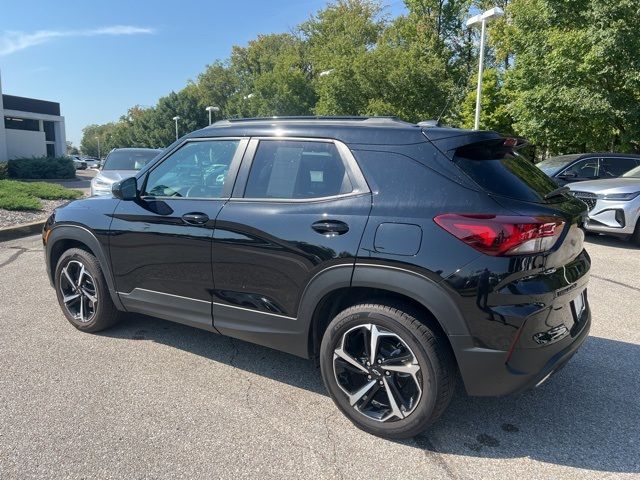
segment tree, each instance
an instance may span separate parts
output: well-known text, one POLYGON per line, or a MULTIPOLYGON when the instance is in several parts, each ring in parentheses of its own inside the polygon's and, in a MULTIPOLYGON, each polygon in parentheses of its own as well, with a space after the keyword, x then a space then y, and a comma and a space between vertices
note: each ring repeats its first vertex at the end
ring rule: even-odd
POLYGON ((505 83, 511 98, 510 106, 516 132, 547 148, 551 153, 564 153, 594 150, 638 150, 640 133, 640 44, 635 25, 640 17, 640 4, 633 0, 574 0, 563 2, 548 0, 513 0, 508 9, 512 23, 505 35, 505 40, 513 49, 515 57, 513 68, 508 71, 505 83))
POLYGON ((70 141, 66 141, 66 151, 67 155, 77 155, 80 153, 77 147, 73 146, 72 142, 70 141))
MULTIPOLYGON (((504 75, 498 68, 489 68, 484 70, 483 75, 483 86, 481 102, 481 114, 480 128, 483 129, 493 130, 505 134, 514 134, 512 126, 513 120, 510 114, 509 107, 509 99, 504 84, 504 75)), ((476 89, 471 89, 463 101, 460 118, 463 127, 468 128, 473 128, 475 119, 476 99, 476 89)), ((477 73, 472 80, 474 85, 477 81, 477 73)))

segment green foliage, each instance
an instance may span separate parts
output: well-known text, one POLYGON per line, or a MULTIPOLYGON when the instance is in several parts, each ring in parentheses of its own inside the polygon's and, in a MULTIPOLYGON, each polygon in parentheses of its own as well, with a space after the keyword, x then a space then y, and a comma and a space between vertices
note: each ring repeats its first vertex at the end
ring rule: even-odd
POLYGON ((97 157, 98 137, 102 156, 117 147, 163 147, 175 141, 174 115, 181 116, 178 124, 180 136, 208 125, 207 105, 221 108, 214 118, 291 115, 394 115, 410 122, 438 118, 453 126, 473 127, 478 53, 479 27, 467 28, 464 21, 471 15, 499 5, 507 15, 489 23, 482 104, 481 127, 527 137, 539 147, 533 150, 539 155, 594 150, 640 151, 640 38, 634 26, 640 16, 640 2, 632 0, 405 0, 406 13, 390 19, 381 0, 333 0, 290 32, 259 35, 245 46, 234 46, 228 60, 216 60, 184 88, 163 97, 152 107, 134 106, 116 122, 84 128, 81 152, 97 157))
POLYGON ((4 180, 4 179, 8 178, 8 163, 6 162, 0 162, 0 180, 4 180))
POLYGON ((8 161, 7 166, 8 178, 23 179, 66 179, 75 178, 75 168, 73 162, 70 157, 35 157, 29 158, 12 159, 8 161))
POLYGON ((9 180, 0 180, 0 208, 8 210, 41 210, 42 205, 39 199, 55 200, 56 199, 75 199, 82 196, 82 192, 65 188, 59 185, 42 182, 24 182, 9 180))
POLYGON ((513 22, 503 38, 512 47, 515 58, 514 66, 507 73, 505 84, 511 98, 510 109, 516 131, 551 151, 565 153, 600 150, 634 151, 639 149, 640 129, 640 40, 637 34, 636 22, 640 15, 640 4, 634 0, 574 0, 563 2, 551 0, 513 0, 508 10, 513 22))
MULTIPOLYGON (((509 102, 503 83, 501 72, 495 68, 490 68, 483 71, 483 93, 481 101, 481 114, 480 129, 493 130, 505 134, 514 134, 512 126, 513 120, 510 115, 509 102)), ((461 112, 461 125, 465 128, 473 128, 475 118, 476 94, 476 90, 470 90, 463 102, 461 112)), ((473 83, 476 84, 477 80, 477 73, 473 78, 473 83)))

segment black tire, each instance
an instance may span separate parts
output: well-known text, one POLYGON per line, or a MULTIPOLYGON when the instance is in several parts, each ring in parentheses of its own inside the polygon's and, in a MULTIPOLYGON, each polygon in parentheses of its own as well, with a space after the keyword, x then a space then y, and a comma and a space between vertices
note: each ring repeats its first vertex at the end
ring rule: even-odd
POLYGON ((637 245, 640 246, 640 217, 637 221, 635 229, 633 234, 630 239, 633 242, 637 245))
MULTIPOLYGON (((320 363, 323 381, 337 407, 360 429, 378 436, 397 439, 413 437, 421 433, 444 412, 454 393, 457 374, 456 364, 447 341, 418 319, 422 317, 421 312, 414 312, 411 307, 398 305, 398 308, 379 304, 360 304, 342 311, 329 324, 322 340, 320 355, 320 363), (404 419, 390 414, 391 402, 386 391, 392 387, 397 390, 398 382, 404 381, 406 386, 410 384, 407 374, 385 371, 384 362, 399 365, 392 360, 387 359, 373 372, 366 364, 365 360, 372 348, 360 356, 351 356, 371 372, 371 377, 351 366, 335 353, 343 344, 343 336, 346 343, 356 348, 362 336, 362 343, 366 344, 367 329, 370 333, 374 327, 366 328, 375 324, 377 333, 381 329, 391 334, 386 342, 397 342, 396 337, 403 342, 420 368, 413 378, 422 390, 417 399, 415 393, 412 400, 414 405, 404 419), (360 410, 367 402, 369 392, 357 407, 352 406, 347 395, 337 381, 344 382, 351 378, 357 379, 362 374, 363 387, 359 387, 356 380, 354 390, 359 391, 377 378, 382 382, 388 374, 384 388, 373 385, 380 393, 373 393, 368 401, 372 411, 378 415, 385 409, 372 407, 383 404, 386 397, 389 405, 387 420, 383 414, 376 420, 360 410), (400 379, 393 375, 404 375, 400 379)), ((402 406, 402 402, 395 402, 396 406, 402 406)))
POLYGON ((110 296, 102 270, 98 261, 92 254, 82 249, 72 248, 62 254, 56 266, 54 281, 57 297, 61 308, 67 319, 73 326, 82 331, 91 333, 103 330, 113 325, 119 321, 122 314, 115 306, 110 296), (75 287, 71 284, 77 284, 76 276, 83 280, 82 288, 75 287), (67 299, 75 296, 79 297, 65 303, 65 291, 67 299), (80 274, 82 265, 86 273, 80 274), (95 302, 91 301, 90 297, 94 298, 95 302), (81 312, 80 306, 84 307, 81 312))

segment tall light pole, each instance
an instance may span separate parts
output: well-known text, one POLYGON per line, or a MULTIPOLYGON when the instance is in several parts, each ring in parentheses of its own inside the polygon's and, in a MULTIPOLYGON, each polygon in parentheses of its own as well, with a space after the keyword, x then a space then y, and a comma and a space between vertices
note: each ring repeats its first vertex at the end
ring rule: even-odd
POLYGON ((217 106, 209 106, 204 109, 208 112, 209 116, 209 125, 213 124, 212 123, 212 112, 214 112, 216 113, 220 111, 220 108, 217 106))
POLYGON ((100 150, 100 140, 99 136, 96 136, 95 138, 97 141, 98 153, 98 157, 99 161, 101 159, 100 150))
POLYGON ((504 15, 504 11, 499 7, 495 7, 472 17, 466 22, 466 26, 469 27, 479 23, 481 24, 480 51, 479 59, 478 80, 476 98, 476 105, 474 127, 474 131, 479 129, 481 105, 482 81, 484 62, 484 49, 486 33, 486 25, 488 21, 504 15))
POLYGON ((179 116, 175 116, 171 119, 175 121, 175 126, 176 140, 180 139, 179 138, 178 127, 178 121, 180 118, 179 116))

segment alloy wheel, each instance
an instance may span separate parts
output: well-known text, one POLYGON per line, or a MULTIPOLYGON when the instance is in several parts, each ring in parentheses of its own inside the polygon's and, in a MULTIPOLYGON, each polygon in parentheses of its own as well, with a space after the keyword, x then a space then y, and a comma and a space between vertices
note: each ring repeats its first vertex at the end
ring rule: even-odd
POLYGON ((98 298, 95 283, 93 278, 83 264, 76 260, 72 260, 60 271, 59 288, 64 306, 68 313, 77 321, 84 323, 90 322, 95 316, 98 304, 98 298))
POLYGON ((413 351, 399 335, 375 324, 361 324, 346 331, 333 355, 333 368, 336 381, 341 390, 347 395, 350 405, 361 414, 373 420, 382 422, 402 420, 411 414, 419 403, 422 393, 422 380, 418 374, 421 368, 413 351))

